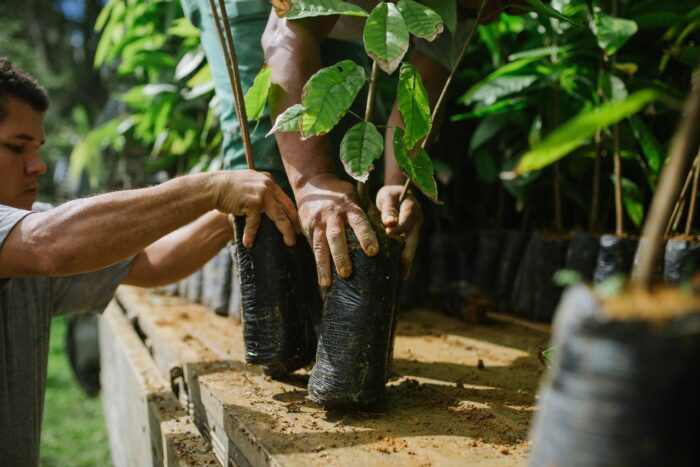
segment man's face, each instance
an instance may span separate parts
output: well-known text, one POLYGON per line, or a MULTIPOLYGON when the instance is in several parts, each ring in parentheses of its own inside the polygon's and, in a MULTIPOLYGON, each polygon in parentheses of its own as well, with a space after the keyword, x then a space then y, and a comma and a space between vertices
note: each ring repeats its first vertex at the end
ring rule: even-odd
POLYGON ((6 116, 0 123, 0 204, 22 209, 31 209, 32 204, 37 200, 39 189, 39 176, 45 173, 47 168, 38 151, 45 141, 43 115, 33 109, 30 105, 19 99, 9 97, 5 103, 6 116))

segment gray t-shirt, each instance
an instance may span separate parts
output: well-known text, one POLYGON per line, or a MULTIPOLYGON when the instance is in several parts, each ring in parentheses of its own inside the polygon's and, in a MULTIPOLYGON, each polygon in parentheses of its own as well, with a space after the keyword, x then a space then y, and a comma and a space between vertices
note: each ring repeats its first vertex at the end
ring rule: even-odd
MULTIPOLYGON (((27 466, 38 465, 41 423, 46 382, 50 321, 52 317, 69 313, 102 312, 111 299, 116 288, 131 268, 132 258, 96 272, 60 278, 41 277, 0 279, 0 464, 10 466, 27 466)), ((31 212, 0 205, 0 249, 16 224, 31 212)))

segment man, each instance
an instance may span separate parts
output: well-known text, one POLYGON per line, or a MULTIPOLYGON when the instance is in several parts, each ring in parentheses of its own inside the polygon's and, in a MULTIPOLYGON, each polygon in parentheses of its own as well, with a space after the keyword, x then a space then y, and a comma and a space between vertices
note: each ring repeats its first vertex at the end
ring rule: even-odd
MULTIPOLYGON (((302 141, 298 133, 279 133, 275 135, 276 141, 264 137, 276 116, 290 106, 300 102, 302 88, 309 77, 323 66, 328 66, 345 58, 367 65, 367 57, 362 46, 363 18, 329 16, 295 21, 278 18, 268 0, 225 0, 233 37, 235 43, 244 91, 252 85, 253 79, 265 62, 272 70, 273 109, 264 115, 257 132, 252 137, 256 165, 271 172, 279 183, 289 182, 296 199, 303 230, 313 248, 317 266, 319 285, 326 288, 331 282, 331 257, 340 276, 347 277, 352 271, 345 236, 345 224, 350 225, 367 255, 374 255, 378 250, 376 234, 359 204, 354 184, 337 175, 342 172, 337 155, 341 134, 310 138, 302 141)), ((386 162, 383 187, 377 192, 376 203, 388 235, 403 235, 407 241, 401 258, 404 277, 408 274, 416 250, 422 218, 421 206, 412 193, 399 205, 398 201, 405 179, 394 160, 391 127, 403 125, 395 104, 389 119, 385 142, 386 162)), ((209 0, 181 0, 186 15, 201 32, 201 41, 211 68, 221 104, 221 121, 224 134, 224 161, 227 168, 245 167, 243 147, 233 105, 233 99, 223 55, 212 16, 209 0)), ((411 62, 420 72, 433 106, 436 102, 452 67, 453 36, 445 31, 433 44, 417 39, 411 62)), ((489 0, 482 16, 482 22, 494 21, 505 7, 502 0, 489 0)), ((458 0, 460 19, 475 17, 481 0, 458 0)), ((373 0, 350 0, 369 11, 379 2, 373 0)), ((469 25, 466 21, 461 27, 454 42, 458 49, 469 25)))
POLYGON ((300 228, 296 211, 291 201, 269 175, 246 170, 203 174, 181 177, 155 187, 107 194, 70 202, 46 212, 30 211, 38 196, 39 178, 47 169, 38 152, 44 142, 43 114, 49 105, 45 91, 27 74, 15 68, 7 58, 0 58, 0 463, 4 465, 38 465, 40 433, 46 375, 50 321, 52 317, 69 312, 102 312, 120 283, 149 287, 170 283, 187 276, 202 266, 230 240, 232 231, 228 218, 231 214, 246 217, 243 242, 248 247, 252 246, 263 212, 273 220, 288 245, 293 245, 300 228))

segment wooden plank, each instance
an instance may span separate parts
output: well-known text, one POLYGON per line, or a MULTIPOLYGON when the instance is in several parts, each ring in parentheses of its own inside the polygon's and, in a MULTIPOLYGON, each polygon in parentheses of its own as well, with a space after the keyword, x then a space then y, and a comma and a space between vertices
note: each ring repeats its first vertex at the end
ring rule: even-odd
POLYGON ((100 335, 102 397, 113 462, 117 467, 126 466, 159 465, 175 466, 220 465, 209 446, 192 424, 192 420, 180 406, 163 377, 118 305, 113 301, 100 319, 99 329, 100 335))
POLYGON ((155 305, 145 293, 126 288, 118 294, 132 307, 140 322, 149 322, 143 328, 154 348, 154 353, 181 355, 183 362, 194 357, 195 351, 217 364, 206 371, 192 363, 188 382, 189 394, 199 418, 203 419, 218 458, 244 465, 517 465, 525 463, 528 448, 527 431, 534 408, 535 391, 542 369, 536 357, 537 348, 546 344, 548 335, 511 324, 469 325, 432 312, 414 311, 402 315, 395 346, 394 375, 388 387, 388 407, 384 414, 354 414, 327 412, 306 399, 307 372, 301 371, 287 382, 272 381, 256 371, 244 371, 240 324, 179 300, 155 305), (171 347, 167 350, 155 349, 160 345, 171 347))

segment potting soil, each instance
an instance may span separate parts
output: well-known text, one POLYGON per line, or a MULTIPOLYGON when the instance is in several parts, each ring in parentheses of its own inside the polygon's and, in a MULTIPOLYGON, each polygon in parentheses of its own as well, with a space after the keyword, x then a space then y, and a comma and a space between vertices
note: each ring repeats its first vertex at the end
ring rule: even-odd
POLYGON ((510 311, 512 294, 516 276, 526 247, 529 241, 530 237, 529 233, 518 231, 507 231, 504 240, 500 257, 498 263, 498 268, 496 276, 496 284, 495 289, 498 309, 502 311, 510 311))
POLYGON ((242 240, 245 218, 235 218, 237 245, 236 250, 239 262, 239 276, 241 285, 243 334, 246 351, 246 361, 251 364, 263 364, 268 375, 275 377, 280 377, 311 362, 315 351, 316 338, 308 310, 301 289, 297 251, 295 247, 287 247, 274 224, 268 217, 263 215, 253 248, 243 247, 242 240))
POLYGON ((478 289, 484 294, 491 295, 494 291, 495 284, 504 237, 503 232, 495 232, 483 231, 478 234, 476 257, 474 263, 474 282, 478 289))
POLYGON ((229 244, 205 265, 203 269, 202 302, 209 309, 222 316, 228 315, 229 302, 231 294, 231 256, 229 252, 229 244))
POLYGON ((566 255, 565 269, 576 271, 586 283, 592 282, 597 260, 599 245, 599 239, 591 234, 583 232, 576 232, 571 237, 566 255))
POLYGON ((620 237, 611 234, 607 234, 600 237, 599 249, 593 279, 594 284, 600 283, 613 276, 619 274, 629 275, 632 266, 637 246, 638 241, 627 237, 620 237))
POLYGON ((700 455, 698 415, 700 407, 697 391, 700 380, 700 373, 692 370, 700 365, 700 306, 694 298, 694 312, 667 317, 663 323, 653 323, 635 315, 650 313, 659 317, 661 308, 688 301, 690 297, 677 297, 660 304, 645 296, 641 302, 632 301, 623 307, 624 319, 612 318, 587 287, 577 286, 567 291, 556 317, 553 338, 555 352, 553 369, 540 390, 540 403, 531 435, 533 447, 529 465, 616 466, 700 465, 700 455), (636 302, 650 310, 633 310, 636 302))
POLYGON ((346 227, 346 233, 353 269, 349 278, 341 278, 333 266, 332 286, 327 291, 315 365, 308 383, 309 397, 314 401, 328 407, 343 407, 373 410, 381 408, 385 401, 385 386, 388 375, 388 365, 400 280, 400 254, 402 246, 398 240, 386 237, 379 237, 380 248, 379 253, 373 257, 366 256, 352 230, 346 227))
POLYGON ((535 283, 533 298, 533 318, 538 321, 543 322, 550 322, 559 303, 562 291, 562 288, 554 282, 554 276, 557 271, 564 268, 566 260, 566 255, 569 243, 568 238, 543 238, 539 244, 540 248, 536 256, 535 283))
POLYGON ((663 269, 663 273, 665 282, 679 284, 688 281, 697 270, 700 265, 700 244, 692 240, 686 239, 670 239, 666 244, 663 269))

